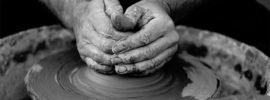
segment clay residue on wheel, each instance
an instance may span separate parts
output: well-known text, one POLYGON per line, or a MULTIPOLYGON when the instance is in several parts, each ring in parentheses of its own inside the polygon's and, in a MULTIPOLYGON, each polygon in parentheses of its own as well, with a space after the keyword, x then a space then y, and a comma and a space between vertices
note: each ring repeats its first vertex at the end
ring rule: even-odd
POLYGON ((27 84, 28 88, 33 90, 38 94, 33 94, 37 100, 47 100, 48 98, 45 99, 40 96, 45 96, 52 100, 93 100, 97 99, 122 100, 136 99, 139 100, 166 100, 163 98, 174 100, 203 100, 206 98, 214 98, 220 100, 232 99, 241 100, 257 99, 258 100, 269 100, 268 96, 262 96, 269 93, 269 68, 269 62, 268 57, 254 48, 224 36, 214 33, 186 27, 177 27, 181 38, 179 43, 180 47, 176 55, 171 61, 167 63, 161 71, 154 74, 151 79, 146 79, 153 81, 134 82, 137 85, 130 85, 132 82, 128 83, 128 79, 134 79, 129 77, 127 80, 121 81, 128 84, 119 83, 119 81, 114 82, 113 80, 121 80, 123 77, 114 78, 114 76, 109 76, 106 78, 100 74, 93 72, 88 69, 84 70, 85 64, 80 59, 76 50, 67 51, 59 54, 50 56, 44 59, 39 64, 44 68, 38 73, 33 73, 29 72, 30 80, 27 84), (164 93, 167 95, 161 95, 154 97, 144 97, 148 90, 158 90, 148 94, 164 93), (131 87, 133 86, 137 87, 139 92, 145 94, 135 94, 133 89, 128 92, 129 89, 124 90, 124 87, 131 87), (172 86, 177 88, 163 88, 168 92, 157 91, 161 89, 153 87, 163 87, 163 85, 170 87, 172 86), (155 83, 153 85, 143 88, 142 85, 146 84, 155 83), (120 91, 116 91, 115 87, 120 88, 120 91), (140 98, 132 98, 137 96, 144 96, 140 98), (195 90, 200 90, 204 92, 199 93, 195 90), (180 84, 181 85, 170 85, 175 83, 180 84), (198 51, 191 51, 195 48, 198 51), (201 89, 200 87, 204 88, 208 89, 201 89), (203 74, 202 72, 208 72, 203 74))
POLYGON ((4 100, 18 100, 25 97, 27 94, 23 80, 29 68, 35 63, 36 63, 41 59, 51 54, 56 53, 65 49, 74 47, 74 44, 71 42, 75 39, 70 32, 64 29, 59 26, 51 26, 49 27, 44 27, 36 28, 20 32, 10 36, 0 39, 0 94, 0 98, 4 100))
POLYGON ((222 35, 218 33, 187 27, 179 26, 178 25, 177 30, 180 36, 179 49, 179 54, 185 54, 189 56, 192 56, 198 60, 199 60, 209 67, 220 77, 221 81, 221 97, 225 97, 229 95, 266 95, 270 93, 270 76, 269 78, 270 68, 269 58, 264 54, 254 47, 240 42, 236 40, 222 35), (204 54, 204 56, 198 56, 197 52, 202 53, 207 50, 207 54, 204 54), (204 49, 199 49, 203 47, 207 47, 204 49), (196 50, 189 48, 194 48, 194 46, 196 50))
MULTIPOLYGON (((188 73, 189 77, 194 75, 201 78, 195 78, 187 77, 187 73, 181 67, 194 68, 200 72, 207 70, 211 71, 205 67, 207 69, 197 69, 196 65, 197 61, 194 62, 189 60, 185 62, 191 66, 183 66, 181 58, 176 58, 172 60, 174 63, 170 63, 164 66, 164 68, 157 72, 151 75, 142 77, 138 77, 113 75, 104 75, 96 72, 90 69, 80 60, 78 55, 75 50, 65 52, 46 58, 39 63, 42 66, 46 66, 38 73, 32 71, 28 74, 31 78, 27 86, 35 91, 36 95, 47 97, 51 100, 84 100, 88 99, 92 100, 96 99, 101 100, 163 100, 167 99, 174 100, 187 100, 189 97, 189 100, 203 100, 211 97, 215 94, 217 87, 216 77, 208 77, 212 85, 207 82, 200 82, 199 85, 196 82, 195 84, 190 81, 197 82, 205 78, 200 75, 197 75, 196 72, 190 71, 188 73), (193 94, 194 89, 197 90, 204 91, 203 94, 193 94), (195 86, 196 84, 195 88, 186 88, 189 84, 194 84, 190 86, 195 86), (191 94, 193 95, 182 95, 183 93, 191 94), (199 88, 204 87, 204 90, 199 88), (175 62, 176 60, 179 64, 175 63, 175 62), (54 95, 57 93, 59 95, 54 95), (200 87, 196 87, 198 85, 200 87)), ((45 100, 42 98, 38 98, 38 100, 45 100)), ((207 74, 206 76, 211 76, 211 74, 207 74)))

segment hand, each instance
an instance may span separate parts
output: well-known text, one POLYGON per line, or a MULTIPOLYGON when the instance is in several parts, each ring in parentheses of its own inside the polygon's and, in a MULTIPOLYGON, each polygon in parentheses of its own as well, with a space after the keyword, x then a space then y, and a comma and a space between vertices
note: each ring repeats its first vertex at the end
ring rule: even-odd
POLYGON ((116 72, 120 74, 133 73, 139 73, 144 75, 151 73, 160 68, 166 63, 177 50, 177 44, 179 37, 175 29, 174 23, 168 14, 168 11, 165 10, 164 5, 160 5, 162 4, 143 0, 131 6, 126 10, 125 15, 135 23, 136 23, 139 28, 140 26, 140 30, 134 34, 118 41, 116 43, 113 47, 113 52, 117 54, 117 57, 113 59, 113 62, 119 63, 115 67, 116 72))
POLYGON ((77 42, 77 48, 82 59, 93 69, 99 72, 104 73, 111 73, 115 70, 112 66, 115 64, 110 60, 113 58, 112 48, 112 45, 114 45, 116 41, 128 35, 124 34, 123 34, 115 30, 114 30, 111 19, 112 20, 118 19, 115 17, 122 14, 123 16, 123 10, 121 6, 118 1, 119 0, 92 0, 83 3, 78 7, 82 7, 81 8, 77 15, 78 19, 78 23, 74 28, 76 38, 77 42))

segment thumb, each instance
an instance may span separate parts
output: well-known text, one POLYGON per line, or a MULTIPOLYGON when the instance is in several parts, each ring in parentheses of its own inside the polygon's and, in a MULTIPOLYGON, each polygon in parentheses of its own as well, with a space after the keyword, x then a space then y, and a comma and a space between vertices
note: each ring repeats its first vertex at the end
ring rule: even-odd
POLYGON ((114 19, 117 15, 123 15, 123 9, 119 1, 117 0, 104 0, 106 10, 105 8, 106 13, 110 16, 108 17, 110 17, 114 19))
POLYGON ((123 15, 123 9, 119 1, 117 0, 104 0, 106 11, 106 12, 109 16, 111 20, 114 27, 115 28, 119 31, 125 31, 132 30, 134 28, 135 24, 136 23, 134 23, 127 17, 123 15))
POLYGON ((145 9, 139 6, 138 7, 135 3, 135 5, 133 5, 127 8, 126 12, 125 10, 125 15, 129 20, 130 18, 131 22, 136 24, 137 22, 138 24, 138 21, 143 15, 145 11, 145 9))

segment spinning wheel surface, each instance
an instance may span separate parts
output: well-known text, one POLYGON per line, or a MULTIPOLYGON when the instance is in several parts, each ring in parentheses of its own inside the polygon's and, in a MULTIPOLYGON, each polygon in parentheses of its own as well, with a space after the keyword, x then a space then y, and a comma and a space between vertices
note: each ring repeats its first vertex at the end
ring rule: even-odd
MULTIPOLYGON (((114 75, 103 75, 95 72, 88 68, 80 59, 75 49, 71 49, 61 53, 50 56, 42 60, 37 64, 33 66, 26 76, 25 80, 28 90, 35 100, 169 100, 202 100, 213 99, 225 100, 229 99, 242 100, 253 100, 256 96, 254 95, 267 95, 269 92, 269 61, 267 57, 256 49, 229 38, 217 34, 184 27, 179 27, 177 28, 181 38, 179 50, 171 61, 164 65, 162 69, 152 75, 141 77, 124 76, 114 75)), ((269 98, 262 96, 266 99, 259 99, 262 100, 269 100, 269 98)))
MULTIPOLYGON (((30 91, 40 100, 46 99, 53 100, 96 100, 94 99, 103 100, 162 100, 166 99, 175 100, 198 100, 188 96, 194 96, 200 98, 206 98, 210 97, 217 91, 216 87, 217 83, 216 77, 212 74, 205 74, 198 72, 199 75, 187 73, 182 68, 183 64, 179 63, 173 63, 167 64, 165 68, 151 75, 142 77, 125 76, 113 75, 106 75, 100 74, 86 67, 86 65, 79 59, 78 55, 75 50, 70 50, 60 54, 54 55, 43 60, 38 64, 33 67, 27 78, 31 80, 27 80, 28 86, 31 85, 30 91), (204 76, 200 77, 208 80, 204 85, 214 84, 214 87, 205 86, 202 88, 208 88, 208 90, 201 90, 202 94, 192 95, 187 92, 194 92, 193 88, 189 89, 186 86, 193 81, 187 78, 189 77, 194 78, 202 75, 204 76)), ((187 65, 186 68, 192 71, 193 65, 187 65)), ((177 60, 181 62, 178 58, 171 61, 177 60)), ((199 70, 193 70, 194 71, 201 71, 199 70)), ((208 69, 201 69, 204 70, 208 69)))

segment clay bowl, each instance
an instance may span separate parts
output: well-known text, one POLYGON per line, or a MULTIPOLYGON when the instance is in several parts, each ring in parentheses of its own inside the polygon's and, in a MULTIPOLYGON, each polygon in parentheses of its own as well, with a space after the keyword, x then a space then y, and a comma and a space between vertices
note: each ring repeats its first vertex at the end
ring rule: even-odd
POLYGON ((36 64, 30 69, 25 79, 25 82, 30 93, 33 99, 38 100, 206 100, 210 99, 229 100, 233 99, 238 100, 245 100, 257 98, 261 98, 258 100, 269 100, 268 94, 270 94, 269 81, 269 70, 270 66, 268 57, 255 48, 216 33, 178 26, 177 29, 180 35, 179 49, 171 61, 164 65, 162 69, 150 75, 137 77, 126 75, 104 75, 96 72, 90 69, 86 65, 80 58, 75 48, 71 48, 59 53, 47 57, 36 64))

